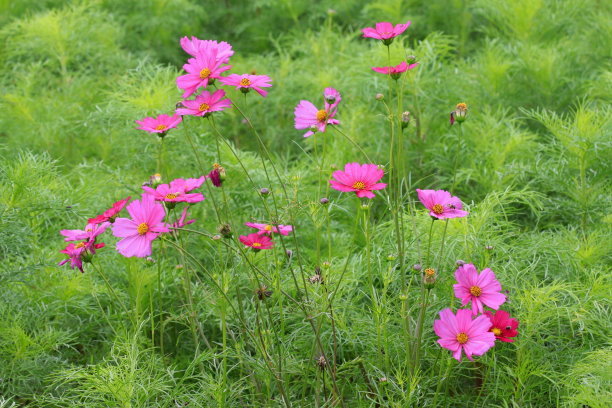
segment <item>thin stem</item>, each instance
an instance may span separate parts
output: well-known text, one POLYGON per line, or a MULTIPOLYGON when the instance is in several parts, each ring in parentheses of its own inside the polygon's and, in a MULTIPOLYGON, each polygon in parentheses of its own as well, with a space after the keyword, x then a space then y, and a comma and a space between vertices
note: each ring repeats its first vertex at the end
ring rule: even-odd
POLYGON ((94 269, 96 269, 104 281, 107 287, 111 292, 126 314, 130 319, 133 325, 135 327, 135 323, 132 316, 131 315, 128 311, 124 304, 118 296, 110 284, 99 265, 95 264, 97 263, 92 263, 93 266, 94 264, 94 269))
POLYGON ((453 194, 455 186, 456 178, 458 164, 460 152, 460 143, 462 135, 463 130, 462 129, 462 124, 458 123, 459 130, 458 131, 457 147, 457 151, 453 174, 453 181, 450 192, 451 196, 453 194))
POLYGON ((333 129, 339 133, 355 146, 364 156, 368 162, 369 163, 373 163, 373 161, 361 147, 351 138, 343 132, 336 126, 333 126, 333 129))

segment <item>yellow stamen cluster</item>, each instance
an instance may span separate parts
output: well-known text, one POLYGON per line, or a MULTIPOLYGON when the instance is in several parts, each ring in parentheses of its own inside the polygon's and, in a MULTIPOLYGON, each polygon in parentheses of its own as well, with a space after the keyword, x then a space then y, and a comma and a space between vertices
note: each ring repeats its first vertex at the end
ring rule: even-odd
POLYGON ((325 122, 325 119, 326 121, 328 115, 326 111, 324 110, 319 110, 316 115, 316 118, 318 122, 325 122))
POLYGON ((432 268, 426 268, 424 272, 426 276, 431 277, 435 275, 435 270, 432 268))
POLYGON ((155 127, 155 130, 159 130, 162 131, 166 129, 167 127, 167 126, 163 124, 160 124, 155 127))
POLYGON ((241 78, 240 85, 243 86, 249 86, 251 85, 251 81, 247 78, 243 78, 242 80, 241 78))
POLYGON ((466 112, 468 110, 467 107, 466 103, 458 103, 456 107, 457 110, 462 112, 466 112))
POLYGON ((362 182, 360 181, 356 181, 352 186, 352 188, 359 190, 361 190, 365 188, 365 184, 362 182))
POLYGON ((434 213, 438 215, 442 214, 444 210, 442 205, 438 204, 435 204, 432 209, 434 213))
POLYGON ((170 193, 165 196, 166 199, 172 200, 177 198, 177 194, 171 193, 170 193))
POLYGON ((199 75, 201 79, 205 79, 209 77, 211 75, 211 71, 207 68, 205 68, 201 70, 199 75))
POLYGON ((496 336, 500 336, 502 333, 502 332, 499 328, 495 327, 494 326, 491 330, 491 332, 493 332, 496 336))
POLYGON ((75 249, 82 248, 87 244, 84 242, 79 242, 79 243, 75 245, 75 249))
POLYGON ((470 292, 473 296, 478 297, 480 296, 482 292, 480 287, 478 286, 473 286, 470 288, 470 292))
POLYGON ((146 223, 142 223, 138 225, 137 230, 137 231, 139 235, 143 235, 147 233, 149 231, 149 227, 146 223))
POLYGON ((462 333, 457 334, 456 338, 457 340, 460 344, 464 344, 468 341, 468 337, 465 333, 461 332, 462 333))
POLYGON ((198 108, 200 112, 202 112, 206 111, 210 109, 210 106, 206 103, 201 103, 198 108))
POLYGON ((266 225, 264 229, 269 232, 273 230, 273 227, 270 225, 266 225))
POLYGON ((262 246, 262 244, 258 242, 256 242, 252 244, 253 249, 254 248, 258 248, 262 246))

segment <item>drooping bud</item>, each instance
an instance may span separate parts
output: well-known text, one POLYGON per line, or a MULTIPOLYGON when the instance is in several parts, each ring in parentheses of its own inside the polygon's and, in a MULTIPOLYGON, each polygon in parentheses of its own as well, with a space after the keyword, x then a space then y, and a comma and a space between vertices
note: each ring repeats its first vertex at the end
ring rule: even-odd
POLYGON ((286 253, 287 258, 291 259, 293 255, 293 253, 289 248, 288 250, 287 248, 286 253))
POLYGON ((407 127, 410 121, 410 112, 408 111, 404 111, 406 112, 403 112, 401 117, 402 125, 401 123, 402 129, 403 129, 407 127))
POLYGON ((378 93, 377 95, 376 93, 375 99, 378 101, 382 101, 384 99, 384 95, 382 93, 378 93))
POLYGON ((219 226, 218 231, 222 236, 224 238, 231 238, 233 234, 231 227, 229 223, 224 223, 219 226))

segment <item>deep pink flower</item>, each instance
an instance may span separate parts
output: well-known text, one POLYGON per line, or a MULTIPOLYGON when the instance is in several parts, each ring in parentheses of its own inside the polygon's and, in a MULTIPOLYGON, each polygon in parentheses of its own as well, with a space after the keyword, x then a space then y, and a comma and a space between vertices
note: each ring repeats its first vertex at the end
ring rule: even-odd
POLYGON ((154 189, 148 186, 142 186, 143 190, 150 195, 157 201, 172 202, 172 203, 183 202, 196 203, 204 200, 205 199, 201 193, 187 193, 181 188, 171 183, 170 185, 166 184, 161 184, 154 189))
POLYGON ((220 74, 232 67, 228 65, 223 67, 223 61, 217 59, 218 50, 215 48, 205 48, 197 53, 194 58, 190 58, 183 68, 188 73, 184 75, 177 77, 176 81, 178 88, 184 90, 182 98, 187 98, 193 94, 201 87, 205 88, 211 80, 221 78, 220 74))
POLYGON ((189 207, 187 205, 183 210, 181 217, 176 222, 172 223, 172 228, 182 228, 187 225, 191 224, 195 222, 195 219, 190 219, 192 220, 185 221, 187 217, 191 216, 190 215, 187 211, 189 207))
POLYGON ((265 75, 254 75, 244 74, 240 75, 236 74, 230 74, 229 76, 220 78, 220 81, 223 85, 236 86, 236 88, 241 90, 243 93, 247 93, 251 89, 255 90, 258 93, 263 97, 266 97, 267 92, 260 88, 270 87, 273 86, 269 83, 272 79, 265 75))
POLYGON ((390 74, 393 79, 398 79, 402 73, 412 69, 419 65, 416 63, 408 65, 405 60, 398 65, 390 68, 388 66, 380 67, 372 67, 373 70, 380 73, 388 75, 390 74))
POLYGON ((99 215, 94 218, 91 218, 87 221, 91 224, 98 224, 107 221, 113 222, 116 217, 127 203, 130 199, 130 196, 126 197, 128 198, 115 202, 111 208, 103 212, 103 214, 99 215))
POLYGON ((324 93, 325 103, 325 108, 320 110, 313 104, 306 100, 301 100, 294 110, 295 118, 295 129, 310 129, 303 136, 308 137, 314 134, 313 130, 317 130, 325 133, 327 125, 334 125, 339 124, 339 121, 333 118, 337 112, 337 106, 341 99, 340 93, 333 88, 326 88, 324 93), (333 96, 334 100, 333 104, 328 102, 333 96))
POLYGON ((162 205, 155 202, 154 196, 143 194, 141 200, 132 202, 126 207, 131 219, 123 218, 117 218, 113 226, 113 236, 124 238, 117 243, 117 251, 125 257, 145 257, 151 255, 151 250, 152 242, 160 233, 169 232, 168 228, 162 221, 165 215, 164 209, 162 205))
POLYGON ((89 258, 95 254, 95 250, 103 247, 106 245, 102 243, 95 244, 94 241, 84 241, 76 244, 72 243, 68 244, 65 249, 59 252, 66 254, 69 258, 64 260, 59 263, 59 267, 63 265, 69 261, 71 262, 71 268, 73 269, 78 268, 83 274, 82 262, 86 261, 91 259, 89 258))
POLYGON ((394 28, 393 24, 386 22, 382 22, 376 23, 375 28, 369 27, 362 29, 364 39, 365 38, 372 38, 382 40, 385 45, 390 44, 393 38, 403 33, 407 29, 411 22, 409 21, 405 24, 397 24, 394 28))
POLYGON ((265 234, 270 235, 273 233, 280 233, 281 235, 288 236, 293 229, 292 225, 283 225, 281 224, 277 226, 267 224, 246 222, 245 225, 249 227, 258 229, 257 235, 263 235, 265 234))
POLYGON ((155 118, 151 117, 146 117, 139 121, 138 120, 134 121, 140 125, 137 129, 143 130, 147 131, 151 133, 156 133, 163 137, 163 136, 169 129, 176 128, 178 124, 182 121, 182 117, 176 114, 171 117, 165 114, 161 114, 155 118))
POLYGON ((346 192, 355 192, 358 197, 374 198, 375 196, 372 190, 379 190, 385 188, 387 184, 377 182, 384 176, 384 170, 378 168, 376 164, 362 164, 356 163, 346 163, 344 171, 337 170, 331 175, 337 180, 330 180, 331 187, 339 191, 346 192))
POLYGON ((440 338, 438 342, 441 346, 452 351, 455 359, 461 361, 462 350, 472 362, 472 355, 482 355, 494 345, 495 341, 495 337, 493 333, 489 331, 491 323, 487 316, 483 315, 479 316, 473 321, 470 310, 462 309, 458 310, 456 316, 449 307, 439 312, 440 319, 434 321, 434 331, 440 338))
POLYGON ((191 40, 186 37, 181 38, 180 43, 184 51, 193 56, 211 49, 216 49, 217 53, 217 61, 224 63, 228 63, 230 58, 234 53, 230 44, 223 41, 218 43, 217 41, 211 40, 201 40, 192 36, 191 40))
POLYGON ((447 219, 464 217, 470 214, 466 211, 463 211, 463 206, 459 198, 455 196, 451 197, 450 193, 444 190, 423 190, 417 189, 418 197, 423 205, 430 210, 429 215, 438 219, 447 219))
POLYGON ((503 342, 513 342, 512 337, 516 337, 518 333, 517 329, 520 322, 514 318, 510 319, 508 312, 499 309, 494 315, 491 311, 485 311, 484 314, 488 317, 491 322, 491 326, 489 330, 494 334, 497 339, 503 342))
POLYGON ((266 249, 273 247, 274 243, 270 237, 266 235, 260 235, 257 233, 251 233, 246 236, 242 235, 239 238, 240 242, 241 242, 246 246, 250 247, 257 251, 257 250, 266 249))
POLYGON ((212 95, 207 91, 205 90, 193 100, 184 100, 182 103, 185 108, 178 108, 176 111, 177 114, 182 115, 207 116, 213 112, 222 111, 231 105, 231 101, 229 98, 223 99, 226 91, 220 90, 215 91, 212 95))
POLYGON ((60 231, 61 235, 65 236, 65 242, 71 241, 88 240, 94 242, 97 236, 105 232, 105 231, 110 224, 110 222, 103 222, 102 224, 90 223, 86 224, 85 230, 69 230, 65 229, 60 231))
POLYGON ((501 293, 501 284, 497 280, 494 273, 487 267, 479 274, 474 265, 470 264, 465 264, 457 269, 455 273, 455 277, 458 283, 453 285, 456 298, 462 299, 462 307, 471 302, 471 308, 473 314, 483 313, 483 304, 493 309, 497 310, 506 300, 506 296, 501 293))

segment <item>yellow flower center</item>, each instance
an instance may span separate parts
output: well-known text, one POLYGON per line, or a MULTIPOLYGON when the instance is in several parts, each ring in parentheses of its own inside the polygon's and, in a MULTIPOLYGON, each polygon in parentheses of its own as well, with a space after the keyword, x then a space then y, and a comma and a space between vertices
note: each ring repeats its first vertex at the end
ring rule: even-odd
POLYGON ((324 110, 319 110, 316 115, 316 117, 317 121, 322 122, 324 122, 327 118, 327 112, 324 110))
POLYGON ((251 81, 247 78, 243 78, 242 80, 241 78, 240 85, 243 86, 249 86, 251 85, 251 81))
POLYGON ((360 181, 356 181, 352 186, 352 188, 359 190, 361 190, 365 188, 365 184, 362 182, 360 181))
POLYGON ((460 111, 467 111, 467 107, 466 103, 459 103, 458 105, 457 103, 456 109, 460 111))
POLYGON ((205 79, 209 77, 211 73, 211 71, 207 68, 203 68, 205 69, 202 69, 199 75, 201 79, 205 79))
POLYGON ((439 215, 443 213, 444 210, 442 205, 438 204, 435 204, 432 209, 434 213, 439 215))
POLYGON ((500 329, 495 327, 494 326, 491 330, 496 336, 500 336, 502 333, 500 329))
POLYGON ((85 247, 86 243, 84 242, 79 242, 79 243, 75 245, 75 249, 81 248, 85 247))
POLYGON ((137 230, 137 231, 139 235, 143 235, 147 233, 149 231, 149 227, 146 223, 142 223, 138 225, 137 230))
POLYGON ((470 289, 470 292, 473 296, 478 297, 480 296, 482 292, 480 287, 476 286, 472 286, 470 289))
POLYGON ((198 108, 200 112, 202 112, 206 111, 210 109, 210 106, 208 104, 204 103, 200 104, 198 108))
POLYGON ((435 275, 435 270, 432 268, 426 268, 424 272, 426 276, 431 277, 435 275))
POLYGON ((213 168, 218 170, 219 169, 222 167, 217 163, 214 163, 213 166, 213 168))
POLYGON ((464 344, 468 341, 468 337, 465 333, 461 332, 462 333, 457 334, 456 338, 457 340, 460 344, 464 344))
POLYGON ((254 248, 258 248, 262 246, 262 244, 258 242, 256 242, 252 244, 253 249, 254 248))
POLYGON ((269 232, 273 230, 271 229, 273 229, 271 225, 266 225, 264 229, 269 232))
POLYGON ((167 126, 163 124, 160 124, 156 126, 155 129, 158 130, 164 130, 168 127, 167 126))
POLYGON ((171 193, 170 193, 165 196, 166 199, 173 200, 173 199, 177 198, 177 194, 171 193))

